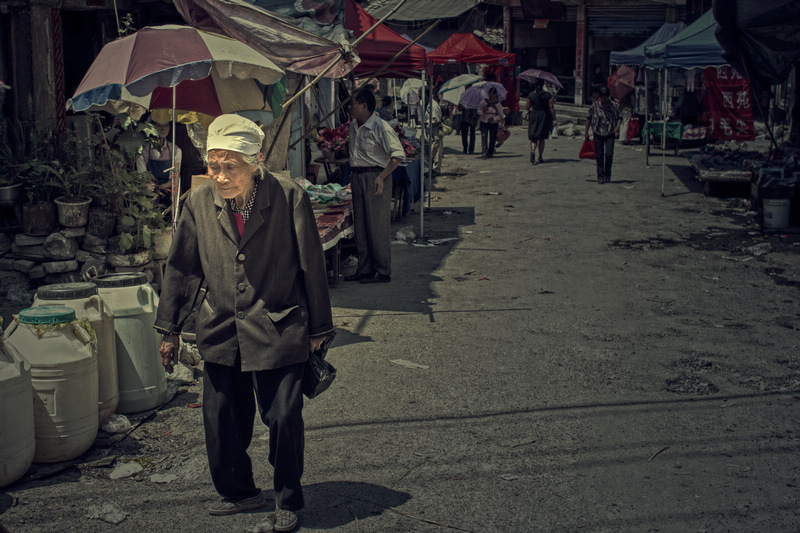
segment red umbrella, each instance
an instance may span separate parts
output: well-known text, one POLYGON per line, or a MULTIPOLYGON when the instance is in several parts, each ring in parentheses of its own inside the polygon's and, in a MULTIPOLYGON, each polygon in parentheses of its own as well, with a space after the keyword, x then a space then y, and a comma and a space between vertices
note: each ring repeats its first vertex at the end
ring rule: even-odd
POLYGON ((623 65, 618 68, 609 78, 608 83, 610 94, 613 98, 621 99, 633 90, 635 83, 636 73, 634 69, 623 65))

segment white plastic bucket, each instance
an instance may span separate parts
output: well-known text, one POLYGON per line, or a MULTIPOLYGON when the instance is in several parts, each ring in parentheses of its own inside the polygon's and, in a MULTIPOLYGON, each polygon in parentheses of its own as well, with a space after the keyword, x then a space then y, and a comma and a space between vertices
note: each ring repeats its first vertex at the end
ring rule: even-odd
POLYGON ((763 226, 766 228, 781 229, 789 226, 791 200, 787 198, 785 199, 765 199, 763 201, 763 226))
POLYGON ((0 342, 0 487, 7 486, 21 478, 27 471, 33 461, 35 446, 33 403, 30 364, 24 360, 17 350, 2 338, 0 342))
POLYGON ((35 307, 43 306, 62 305, 74 310, 77 318, 86 318, 94 330, 97 338, 98 376, 98 405, 100 426, 112 414, 116 412, 119 400, 116 351, 113 313, 98 294, 98 286, 89 282, 68 283, 47 285, 38 288, 33 305, 35 307))
POLYGON ((96 350, 92 340, 93 334, 87 320, 75 321, 75 310, 60 306, 43 306, 22 310, 6 332, 7 343, 15 347, 23 358, 30 363, 32 384, 35 439, 35 451, 33 461, 49 463, 69 460, 79 456, 90 448, 96 436, 98 428, 98 386, 96 350))
POLYGON ((117 273, 98 276, 91 281, 98 286, 98 293, 114 314, 119 393, 118 413, 136 413, 157 407, 165 401, 167 396, 165 373, 158 350, 160 343, 160 337, 153 328, 158 304, 158 296, 143 273, 117 273))

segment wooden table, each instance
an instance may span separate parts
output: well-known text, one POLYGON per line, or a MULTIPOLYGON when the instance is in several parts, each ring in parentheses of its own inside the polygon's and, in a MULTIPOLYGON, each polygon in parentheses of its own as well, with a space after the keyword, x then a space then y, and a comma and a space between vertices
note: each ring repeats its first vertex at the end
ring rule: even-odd
POLYGON ((342 159, 329 159, 325 157, 319 157, 313 160, 316 163, 321 163, 325 169, 326 177, 326 182, 331 183, 332 176, 334 175, 335 171, 332 167, 340 167, 344 165, 350 160, 346 158, 342 159))
POLYGON ((341 253, 341 240, 353 238, 354 234, 352 201, 348 200, 335 204, 314 204, 314 212, 323 250, 330 255, 333 272, 333 278, 329 284, 334 287, 338 286, 339 280, 341 253))

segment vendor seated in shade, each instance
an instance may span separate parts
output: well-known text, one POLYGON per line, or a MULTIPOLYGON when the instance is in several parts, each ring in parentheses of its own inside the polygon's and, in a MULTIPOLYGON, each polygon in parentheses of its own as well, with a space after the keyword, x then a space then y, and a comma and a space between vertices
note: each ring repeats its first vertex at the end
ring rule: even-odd
POLYGON ((379 117, 388 122, 394 119, 394 116, 392 110, 392 98, 388 96, 384 96, 382 100, 382 107, 378 111, 379 117))
POLYGON ((141 154, 137 159, 137 170, 142 172, 147 171, 151 172, 155 179, 153 187, 155 191, 159 193, 160 203, 167 205, 171 204, 171 192, 172 186, 171 173, 172 171, 179 180, 182 151, 169 140, 170 130, 170 123, 162 123, 154 122, 158 135, 156 143, 146 143, 141 154), (173 154, 174 156, 174 169, 173 166, 173 154))

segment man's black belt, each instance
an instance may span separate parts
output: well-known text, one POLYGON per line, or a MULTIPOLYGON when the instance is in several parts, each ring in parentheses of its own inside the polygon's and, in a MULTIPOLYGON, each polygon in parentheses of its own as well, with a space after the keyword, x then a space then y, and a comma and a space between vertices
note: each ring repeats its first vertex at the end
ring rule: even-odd
POLYGON ((354 173, 380 172, 384 170, 384 167, 376 166, 372 166, 368 167, 351 167, 351 172, 354 173))

